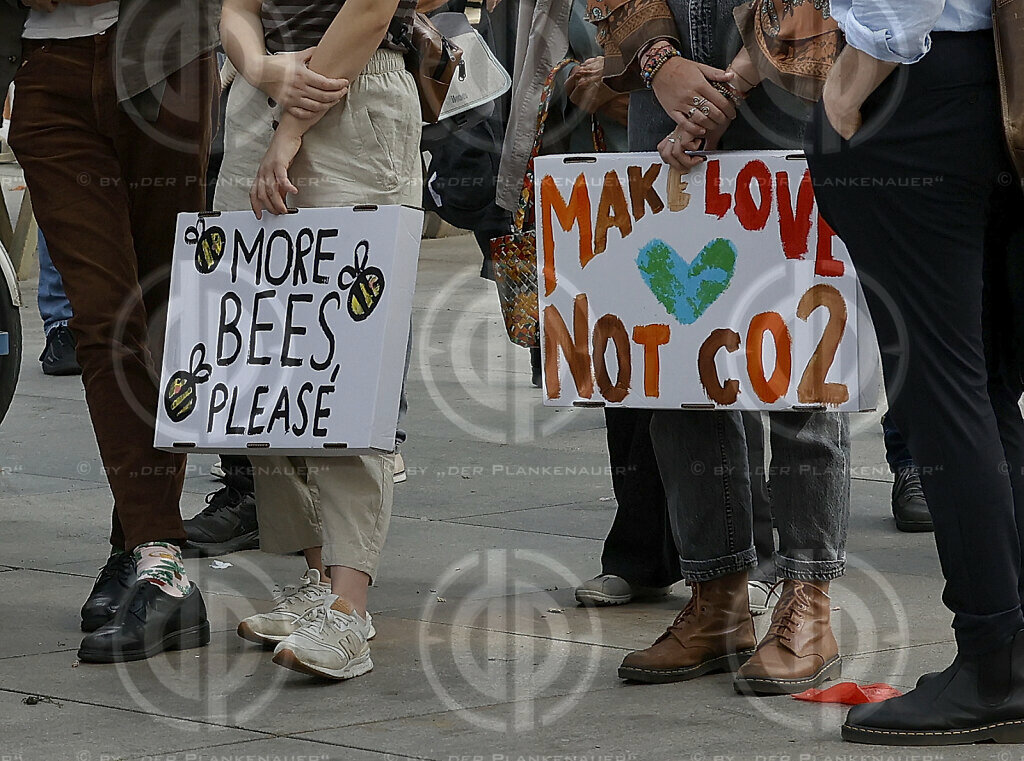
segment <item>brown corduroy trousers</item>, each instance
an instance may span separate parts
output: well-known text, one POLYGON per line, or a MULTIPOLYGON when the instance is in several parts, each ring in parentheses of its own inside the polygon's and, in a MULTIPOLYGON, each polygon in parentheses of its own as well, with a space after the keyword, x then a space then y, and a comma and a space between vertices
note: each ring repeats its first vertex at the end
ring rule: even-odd
POLYGON ((185 457, 153 449, 153 429, 159 384, 150 345, 150 326, 159 325, 165 311, 177 213, 204 209, 206 168, 210 146, 212 104, 219 90, 213 53, 192 61, 167 79, 156 120, 150 122, 118 103, 113 29, 104 34, 68 40, 26 41, 25 60, 17 74, 10 142, 25 173, 37 218, 75 313, 69 325, 75 335, 90 415, 114 501, 111 545, 129 550, 145 542, 185 538, 178 505, 185 473, 185 457))

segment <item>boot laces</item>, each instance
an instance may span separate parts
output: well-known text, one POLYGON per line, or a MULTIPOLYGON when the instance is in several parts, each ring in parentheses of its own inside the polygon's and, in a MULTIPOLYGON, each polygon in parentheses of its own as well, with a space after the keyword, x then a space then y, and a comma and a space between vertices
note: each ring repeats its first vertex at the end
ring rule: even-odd
MULTIPOLYGON (((810 606, 810 600, 801 586, 795 585, 791 593, 781 598, 777 606, 768 634, 786 642, 790 641, 798 628, 805 612, 810 606)), ((784 582, 780 581, 773 587, 773 591, 784 582)))
POLYGON ((700 599, 700 589, 698 585, 691 586, 692 592, 691 597, 685 606, 675 618, 670 628, 671 629, 677 628, 681 626, 688 620, 699 615, 701 607, 703 607, 703 603, 700 599))
POLYGON ((925 499, 924 491, 918 473, 912 468, 907 468, 900 472, 898 476, 899 484, 899 490, 906 499, 925 499))

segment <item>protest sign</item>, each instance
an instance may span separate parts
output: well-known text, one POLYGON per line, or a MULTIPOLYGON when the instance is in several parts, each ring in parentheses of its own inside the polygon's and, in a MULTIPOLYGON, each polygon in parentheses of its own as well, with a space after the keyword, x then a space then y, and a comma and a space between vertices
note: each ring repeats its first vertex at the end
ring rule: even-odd
POLYGON ((393 451, 422 225, 422 211, 397 206, 304 209, 282 216, 266 214, 261 222, 250 212, 180 214, 178 218, 155 439, 156 447, 180 451, 325 455, 362 454, 372 450, 393 451))
POLYGON ((802 156, 778 152, 710 153, 706 163, 685 176, 662 163, 658 154, 614 154, 542 157, 536 161, 539 302, 543 352, 545 403, 554 406, 610 405, 649 408, 724 408, 744 410, 830 409, 850 411, 875 409, 880 377, 872 327, 848 252, 817 212, 811 179, 802 156))

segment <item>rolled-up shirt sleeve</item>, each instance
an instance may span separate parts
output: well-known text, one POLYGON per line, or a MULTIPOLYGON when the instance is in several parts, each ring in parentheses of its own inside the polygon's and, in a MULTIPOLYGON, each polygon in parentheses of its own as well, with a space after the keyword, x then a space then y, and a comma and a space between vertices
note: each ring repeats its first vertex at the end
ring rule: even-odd
POLYGON ((918 62, 929 52, 931 44, 930 34, 942 15, 946 4, 946 0, 833 0, 832 12, 844 32, 849 45, 868 54, 877 59, 891 63, 910 64, 918 62))

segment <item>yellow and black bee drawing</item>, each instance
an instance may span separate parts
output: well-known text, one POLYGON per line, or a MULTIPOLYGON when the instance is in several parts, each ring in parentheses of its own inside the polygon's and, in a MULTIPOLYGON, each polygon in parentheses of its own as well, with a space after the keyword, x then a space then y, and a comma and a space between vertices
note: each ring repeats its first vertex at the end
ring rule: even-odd
POLYGON ((212 366, 206 362, 206 348, 204 344, 200 343, 193 348, 190 359, 190 369, 177 372, 172 375, 166 387, 163 400, 165 412, 170 420, 175 423, 183 422, 196 408, 196 395, 197 385, 206 382, 211 378, 212 366))
POLYGON ((224 230, 217 226, 207 227, 205 219, 200 217, 195 226, 188 227, 185 232, 184 239, 187 244, 195 244, 195 268, 202 274, 209 274, 215 270, 223 256, 226 243, 226 236, 224 230))
POLYGON ((369 241, 363 240, 356 246, 354 254, 354 265, 344 267, 339 274, 338 285, 341 290, 350 290, 348 301, 348 311, 353 320, 358 322, 367 319, 379 303, 385 288, 385 278, 383 272, 376 266, 367 266, 369 251, 369 241), (360 262, 360 249, 363 253, 360 262))

